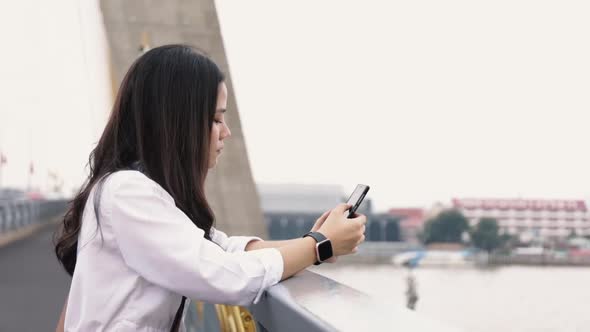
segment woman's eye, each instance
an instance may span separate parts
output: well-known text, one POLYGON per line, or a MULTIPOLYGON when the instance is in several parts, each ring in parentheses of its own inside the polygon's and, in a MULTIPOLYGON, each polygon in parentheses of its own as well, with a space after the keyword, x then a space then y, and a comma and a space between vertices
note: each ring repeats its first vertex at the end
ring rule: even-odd
POLYGON ((218 124, 221 124, 222 122, 222 121, 215 119, 214 118, 214 122, 218 124))

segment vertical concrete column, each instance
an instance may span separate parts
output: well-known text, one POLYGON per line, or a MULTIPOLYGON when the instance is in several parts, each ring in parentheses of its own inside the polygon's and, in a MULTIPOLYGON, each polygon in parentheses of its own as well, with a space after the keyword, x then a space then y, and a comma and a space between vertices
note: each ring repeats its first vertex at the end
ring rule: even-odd
POLYGON ((210 203, 216 214, 216 226, 230 235, 254 235, 266 237, 267 233, 258 196, 251 172, 237 106, 215 6, 214 0, 172 0, 168 1, 150 0, 101 0, 101 7, 110 48, 114 85, 118 86, 129 67, 138 55, 141 42, 147 38, 152 47, 173 43, 185 43, 195 46, 208 54, 224 71, 229 93, 227 119, 233 136, 226 142, 224 151, 215 170, 209 173, 206 189, 210 203))

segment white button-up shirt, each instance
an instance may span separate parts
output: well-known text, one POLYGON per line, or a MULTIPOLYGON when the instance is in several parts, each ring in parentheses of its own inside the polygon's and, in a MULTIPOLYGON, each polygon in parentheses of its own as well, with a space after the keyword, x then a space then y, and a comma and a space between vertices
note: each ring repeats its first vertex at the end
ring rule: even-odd
POLYGON ((194 225, 190 219, 176 206, 172 197, 159 185, 138 171, 118 171, 107 177, 102 188, 98 213, 101 227, 97 227, 94 206, 96 187, 91 191, 84 210, 81 229, 78 240, 77 263, 72 279, 65 318, 65 331, 169 331, 183 295, 190 299, 222 304, 247 305, 258 302, 264 290, 280 281, 283 271, 283 260, 279 250, 272 248, 244 252, 246 244, 257 237, 228 236, 219 230, 212 229, 211 238, 215 243, 204 239, 204 231, 194 225))

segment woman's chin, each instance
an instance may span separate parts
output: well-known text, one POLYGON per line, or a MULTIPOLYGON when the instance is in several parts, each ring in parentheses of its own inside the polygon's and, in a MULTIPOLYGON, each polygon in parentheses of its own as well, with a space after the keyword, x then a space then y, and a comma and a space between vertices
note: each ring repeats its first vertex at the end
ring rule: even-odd
POLYGON ((217 164, 217 158, 213 159, 215 160, 209 161, 209 169, 211 169, 215 168, 215 167, 217 164))

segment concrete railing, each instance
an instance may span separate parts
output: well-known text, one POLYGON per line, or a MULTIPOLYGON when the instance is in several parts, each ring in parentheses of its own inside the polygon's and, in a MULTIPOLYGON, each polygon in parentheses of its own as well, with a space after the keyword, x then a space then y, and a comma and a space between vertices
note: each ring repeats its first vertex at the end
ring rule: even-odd
POLYGON ((66 200, 38 200, 16 199, 14 200, 0 200, 0 234, 12 232, 33 225, 47 222, 47 221, 65 211, 67 202, 66 200))
MULTIPOLYGON (((256 322, 257 331, 262 332, 272 331, 299 332, 349 331, 353 332, 366 331, 385 331, 424 332, 428 331, 445 332, 458 330, 427 318, 399 306, 398 301, 385 302, 377 300, 359 291, 310 271, 306 270, 270 288, 264 295, 259 303, 248 308, 253 315, 256 322)), ((216 315, 212 305, 207 304, 210 310, 204 309, 204 322, 209 322, 198 326, 190 322, 196 321, 194 306, 188 317, 187 331, 230 331, 234 330, 220 328, 219 314, 216 315)), ((252 331, 246 328, 241 330, 239 326, 235 331, 252 331)))

